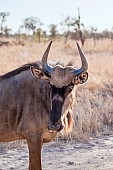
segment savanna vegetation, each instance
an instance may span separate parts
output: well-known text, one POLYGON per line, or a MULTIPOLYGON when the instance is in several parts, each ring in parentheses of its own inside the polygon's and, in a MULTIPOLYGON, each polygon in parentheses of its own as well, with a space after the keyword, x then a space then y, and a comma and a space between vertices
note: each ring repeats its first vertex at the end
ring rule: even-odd
MULTIPOLYGON (((36 16, 31 16, 26 18, 22 18, 22 22, 20 26, 17 29, 15 33, 11 27, 7 25, 7 21, 10 16, 10 13, 8 12, 0 12, 0 37, 12 37, 20 39, 25 39, 29 37, 33 41, 43 42, 50 39, 55 40, 61 39, 62 38, 64 39, 64 43, 67 43, 69 39, 78 40, 80 40, 82 45, 83 46, 84 46, 87 39, 92 39, 94 43, 95 47, 96 45, 96 40, 101 40, 106 38, 111 40, 112 42, 113 38, 113 27, 108 29, 106 29, 100 32, 97 27, 89 25, 86 26, 82 21, 82 19, 80 14, 80 10, 79 8, 77 9, 78 13, 77 16, 62 16, 62 20, 57 23, 58 24, 51 23, 50 25, 46 25, 36 16)), ((0 38, 0 46, 4 45, 8 45, 10 42, 6 40, 7 41, 2 41, 0 38)), ((24 45, 24 42, 22 42, 18 41, 19 44, 24 45)))

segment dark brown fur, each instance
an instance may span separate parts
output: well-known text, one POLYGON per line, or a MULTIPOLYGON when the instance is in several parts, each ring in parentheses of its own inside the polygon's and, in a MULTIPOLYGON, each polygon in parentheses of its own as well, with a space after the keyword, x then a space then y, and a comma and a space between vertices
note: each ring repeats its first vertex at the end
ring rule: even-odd
MULTIPOLYGON (((41 150, 43 142, 48 142, 52 140, 56 136, 57 132, 50 132, 48 129, 48 124, 51 105, 50 107, 50 87, 47 82, 46 80, 42 80, 34 78, 31 73, 30 71, 30 67, 33 66, 38 69, 41 68, 41 65, 36 63, 30 63, 32 64, 27 64, 23 66, 0 77, 0 132, 0 142, 8 142, 16 140, 25 139, 27 140, 29 149, 29 169, 32 170, 41 170, 41 150)), ((72 120, 68 117, 69 118, 64 118, 68 120, 68 125, 66 122, 65 127, 66 129, 70 129, 72 120)), ((66 130, 67 133, 71 130, 66 130)))

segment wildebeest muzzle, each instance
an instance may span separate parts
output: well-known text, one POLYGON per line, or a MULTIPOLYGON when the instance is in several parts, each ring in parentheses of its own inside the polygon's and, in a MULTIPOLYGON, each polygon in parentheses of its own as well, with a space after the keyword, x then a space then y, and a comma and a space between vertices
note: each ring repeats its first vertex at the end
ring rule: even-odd
POLYGON ((51 122, 49 123, 48 128, 50 131, 54 132, 58 132, 62 130, 64 126, 62 124, 61 120, 60 120, 54 124, 51 122))

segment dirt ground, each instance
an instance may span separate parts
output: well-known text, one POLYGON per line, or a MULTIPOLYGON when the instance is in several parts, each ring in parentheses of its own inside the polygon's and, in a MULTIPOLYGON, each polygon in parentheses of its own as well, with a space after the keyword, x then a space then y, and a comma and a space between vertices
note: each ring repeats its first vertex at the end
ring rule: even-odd
MULTIPOLYGON (((104 136, 100 138, 95 138, 91 139, 87 142, 64 141, 53 141, 49 143, 44 145, 42 151, 42 158, 43 170, 113 170, 113 136, 104 136)), ((23 144, 17 147, 16 144, 13 143, 8 146, 8 144, 4 144, 0 145, 0 170, 27 170, 28 168, 28 149, 26 144, 23 144)))

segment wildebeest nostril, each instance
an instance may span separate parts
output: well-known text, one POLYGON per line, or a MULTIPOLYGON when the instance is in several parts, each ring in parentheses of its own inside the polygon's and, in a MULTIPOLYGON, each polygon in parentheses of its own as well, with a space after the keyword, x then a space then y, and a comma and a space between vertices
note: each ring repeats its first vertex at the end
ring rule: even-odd
POLYGON ((54 123, 53 122, 49 122, 48 127, 49 130, 54 131, 59 131, 63 129, 63 126, 61 120, 57 120, 59 121, 54 123))

